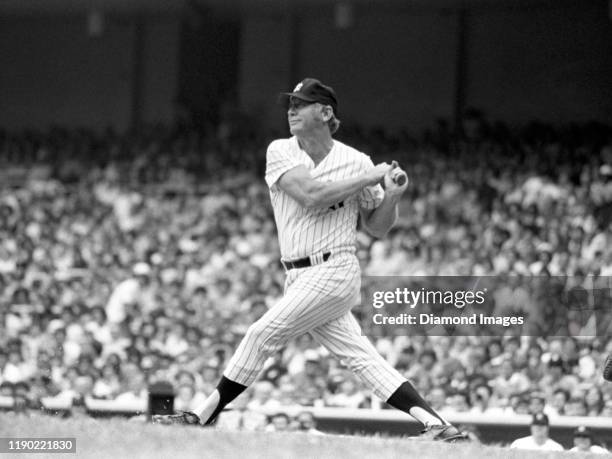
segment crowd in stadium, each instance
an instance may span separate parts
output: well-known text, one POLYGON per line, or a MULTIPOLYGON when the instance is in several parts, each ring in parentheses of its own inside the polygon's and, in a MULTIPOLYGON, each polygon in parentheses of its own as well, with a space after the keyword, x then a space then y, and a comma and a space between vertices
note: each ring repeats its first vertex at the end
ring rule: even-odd
MULTIPOLYGON (((87 397, 128 401, 146 398, 148 383, 169 379, 176 388, 175 408, 187 410, 212 391, 226 363, 247 327, 281 296, 284 279, 269 198, 262 174, 265 163, 265 139, 238 135, 228 127, 203 135, 192 129, 153 128, 137 135, 54 129, 48 133, 0 134, 0 158, 3 186, 0 190, 0 396, 14 397, 24 406, 35 407, 42 396, 81 402, 87 397)), ((558 129, 536 124, 517 129, 485 124, 478 113, 466 115, 462 138, 455 138, 443 122, 418 139, 400 131, 346 129, 340 138, 370 154, 375 161, 397 159, 410 174, 411 184, 403 202, 400 222, 387 238, 377 241, 360 232, 358 255, 366 275, 508 276, 507 289, 494 300, 496 314, 520 315, 529 304, 543 305, 523 280, 535 276, 560 279, 559 297, 550 294, 545 313, 555 316, 558 298, 579 287, 590 307, 599 304, 595 291, 609 289, 612 263, 612 130, 600 125, 572 126, 558 129)), ((529 413, 612 417, 612 385, 603 383, 600 364, 612 348, 608 324, 593 312, 561 323, 565 337, 525 336, 509 332, 504 336, 424 336, 372 327, 361 315, 366 304, 356 309, 365 330, 382 354, 416 386, 440 412, 529 413)), ((302 407, 386 408, 307 334, 270 359, 259 381, 233 404, 244 409, 302 407)), ((267 421, 252 415, 251 426, 263 429, 267 421)), ((233 423, 228 414, 220 422, 233 423)), ((285 425, 279 417, 271 425, 285 425)))

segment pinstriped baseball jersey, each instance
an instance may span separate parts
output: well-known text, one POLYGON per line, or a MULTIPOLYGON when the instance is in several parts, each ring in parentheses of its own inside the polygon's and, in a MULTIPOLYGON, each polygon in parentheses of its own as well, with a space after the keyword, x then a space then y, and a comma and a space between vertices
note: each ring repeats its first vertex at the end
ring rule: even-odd
POLYGON ((270 194, 279 237, 281 256, 285 261, 306 257, 320 252, 337 251, 355 252, 356 231, 359 208, 373 209, 381 203, 384 197, 384 191, 380 185, 365 188, 358 194, 342 202, 327 208, 306 209, 275 184, 283 174, 296 166, 303 165, 309 170, 313 179, 320 181, 336 181, 361 175, 374 166, 370 157, 336 140, 333 141, 333 147, 326 157, 316 166, 308 154, 301 149, 296 137, 273 141, 268 148, 265 180, 270 188, 270 194))

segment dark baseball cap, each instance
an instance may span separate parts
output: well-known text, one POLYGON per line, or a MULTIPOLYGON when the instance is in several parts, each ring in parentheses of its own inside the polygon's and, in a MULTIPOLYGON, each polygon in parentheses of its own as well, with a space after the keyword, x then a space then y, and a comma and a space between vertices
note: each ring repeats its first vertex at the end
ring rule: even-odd
POLYGON ((532 425, 548 426, 549 425, 549 421, 548 416, 542 413, 536 413, 533 417, 531 424, 532 425))
POLYGON ((585 426, 578 426, 574 431, 573 436, 576 437, 592 438, 592 433, 590 429, 589 429, 585 426))
POLYGON ((297 98, 307 102, 317 102, 322 104, 331 106, 336 116, 338 113, 338 104, 336 94, 332 87, 322 84, 318 79, 310 78, 305 78, 297 84, 292 92, 281 93, 281 97, 284 99, 291 97, 297 98))

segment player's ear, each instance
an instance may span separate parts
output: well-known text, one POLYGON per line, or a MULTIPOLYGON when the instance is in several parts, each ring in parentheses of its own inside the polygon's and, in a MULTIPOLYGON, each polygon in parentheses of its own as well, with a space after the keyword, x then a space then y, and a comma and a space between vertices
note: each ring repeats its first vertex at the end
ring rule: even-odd
POLYGON ((331 106, 327 105, 322 105, 322 109, 321 112, 323 119, 324 122, 328 122, 333 116, 333 110, 331 106))

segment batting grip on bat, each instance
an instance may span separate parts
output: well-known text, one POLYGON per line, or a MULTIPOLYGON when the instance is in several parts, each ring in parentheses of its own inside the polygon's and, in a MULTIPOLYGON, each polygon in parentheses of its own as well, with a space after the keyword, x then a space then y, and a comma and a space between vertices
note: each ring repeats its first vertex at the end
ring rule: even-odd
MULTIPOLYGON (((401 171, 397 171, 397 173, 393 174, 392 177, 393 182, 399 186, 402 186, 407 182, 408 178, 405 172, 401 171)), ((397 161, 392 161, 391 165, 393 170, 394 169, 399 168, 399 165, 397 161)))

